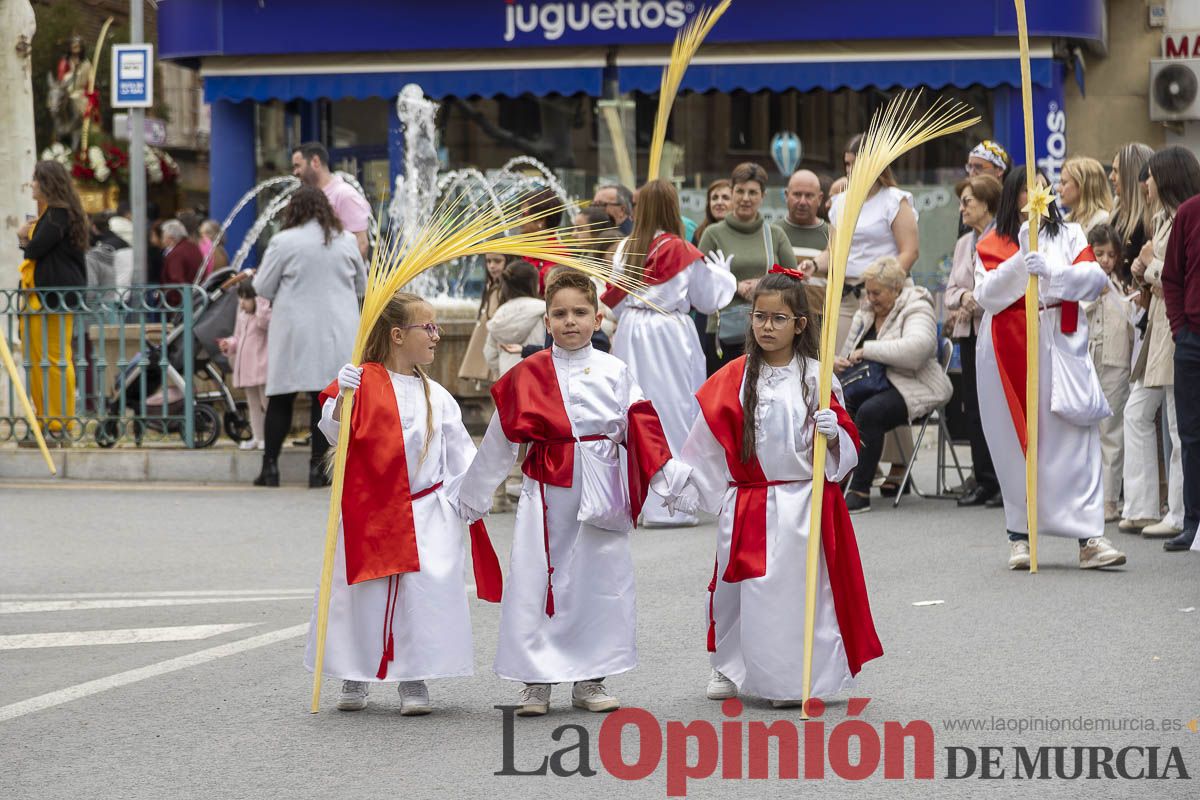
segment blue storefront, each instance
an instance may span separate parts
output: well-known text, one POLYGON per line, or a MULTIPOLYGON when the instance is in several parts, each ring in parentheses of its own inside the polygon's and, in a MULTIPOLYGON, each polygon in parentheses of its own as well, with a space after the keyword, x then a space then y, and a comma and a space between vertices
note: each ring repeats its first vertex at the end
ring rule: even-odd
MULTIPOLYGON (((599 97, 656 92, 670 42, 696 8, 688 0, 440 0, 436 3, 359 0, 161 0, 158 20, 160 57, 199 68, 204 77, 204 94, 212 109, 211 210, 220 216, 263 172, 255 109, 267 103, 283 104, 284 128, 293 139, 319 138, 324 131, 321 109, 331 102, 381 99, 390 105, 405 84, 417 82, 431 98, 599 97)), ((877 93, 918 86, 941 91, 974 89, 983 100, 991 136, 1006 143, 1020 162, 1023 140, 1015 16, 1011 0, 734 0, 684 79, 682 91, 698 93, 773 92, 877 93)), ((1066 152, 1063 82, 1070 73, 1053 55, 1075 45, 1104 47, 1106 0, 1061 0, 1029 4, 1037 160, 1054 174, 1066 152)), ((392 176, 401 168, 403 147, 398 123, 390 122, 372 145, 392 176)))

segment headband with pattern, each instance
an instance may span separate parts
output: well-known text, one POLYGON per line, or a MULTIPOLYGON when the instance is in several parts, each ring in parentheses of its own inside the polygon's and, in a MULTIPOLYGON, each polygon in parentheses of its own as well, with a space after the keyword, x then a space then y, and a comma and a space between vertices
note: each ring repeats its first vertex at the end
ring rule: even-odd
POLYGON ((970 152, 969 157, 976 157, 987 161, 1001 169, 1007 169, 1008 165, 1008 156, 1005 150, 998 144, 991 140, 983 140, 970 152))

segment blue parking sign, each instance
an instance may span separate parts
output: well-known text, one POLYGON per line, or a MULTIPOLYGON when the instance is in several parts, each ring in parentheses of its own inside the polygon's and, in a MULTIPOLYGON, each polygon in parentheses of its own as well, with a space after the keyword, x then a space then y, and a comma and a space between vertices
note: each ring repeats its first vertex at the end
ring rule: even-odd
POLYGON ((112 108, 147 108, 153 105, 153 44, 126 44, 112 46, 112 108))

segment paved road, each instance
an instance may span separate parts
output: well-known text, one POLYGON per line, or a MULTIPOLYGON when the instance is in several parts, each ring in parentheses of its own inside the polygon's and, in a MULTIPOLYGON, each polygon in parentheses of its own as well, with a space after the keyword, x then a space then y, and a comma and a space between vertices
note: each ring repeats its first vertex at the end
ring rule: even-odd
MULTIPOLYGON (((593 777, 496 777, 503 766, 502 718, 492 706, 514 701, 515 689, 489 672, 498 617, 497 607, 473 602, 477 677, 432 684, 435 715, 401 719, 394 689, 377 690, 367 712, 343 714, 331 708, 337 686, 327 681, 323 714, 307 714, 310 679, 299 663, 318 565, 326 497, 307 490, 0 483, 0 798, 103 798, 666 797, 666 764, 642 781, 624 782, 608 775, 597 754, 601 718, 566 708, 559 688, 553 714, 515 727, 514 766, 525 771, 579 738, 575 728, 552 740, 554 729, 571 722, 587 730, 593 777)), ((1000 511, 956 509, 951 503, 914 499, 855 519, 885 657, 865 667, 854 696, 872 698, 862 717, 882 731, 884 721, 928 720, 936 738, 933 781, 904 780, 884 781, 882 766, 863 784, 828 775, 819 781, 697 780, 687 784, 689 798, 761 797, 807 790, 839 797, 972 797, 984 790, 979 779, 947 780, 947 747, 997 746, 1006 777, 985 788, 1009 797, 1199 797, 1200 733, 1129 730, 1147 719, 1178 725, 1200 715, 1200 558, 1165 554, 1158 543, 1111 533, 1129 555, 1128 567, 1103 573, 1079 571, 1073 542, 1044 539, 1040 575, 1008 573, 1000 511), (1160 772, 1175 746, 1191 780, 1012 780, 1016 746, 1157 746, 1160 772), (1029 718, 1045 726, 1125 725, 1125 731, 949 731, 943 719, 1029 718)), ((711 569, 713 525, 693 529, 641 532, 636 539, 641 666, 609 683, 626 705, 646 708, 662 721, 723 720, 719 706, 705 699, 703 600, 711 569)), ((748 699, 741 721, 798 720, 797 715, 748 699)), ((508 551, 512 515, 491 522, 499 550, 508 551)), ((843 697, 826 712, 827 737, 847 716, 843 697)), ((1137 773, 1149 756, 1132 753, 1126 770, 1137 773)), ((626 755, 632 763, 634 735, 626 732, 626 755)))

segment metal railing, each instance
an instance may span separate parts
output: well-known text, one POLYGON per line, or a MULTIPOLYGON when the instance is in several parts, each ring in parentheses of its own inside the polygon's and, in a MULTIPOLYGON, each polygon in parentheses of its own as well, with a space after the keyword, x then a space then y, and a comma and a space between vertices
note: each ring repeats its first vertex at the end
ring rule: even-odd
MULTIPOLYGON (((197 353, 193 325, 209 302, 203 287, 188 285, 105 287, 58 287, 51 289, 0 289, 0 322, 12 347, 20 343, 22 378, 49 444, 93 442, 105 448, 130 440, 140 445, 147 440, 181 437, 187 448, 210 445, 220 433, 220 418, 211 405, 196 402, 197 353)), ((0 441, 33 441, 14 385, 10 381, 0 397, 0 441)))

